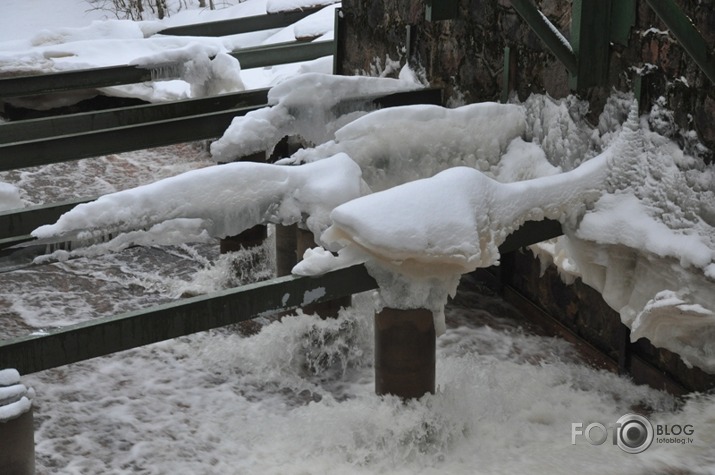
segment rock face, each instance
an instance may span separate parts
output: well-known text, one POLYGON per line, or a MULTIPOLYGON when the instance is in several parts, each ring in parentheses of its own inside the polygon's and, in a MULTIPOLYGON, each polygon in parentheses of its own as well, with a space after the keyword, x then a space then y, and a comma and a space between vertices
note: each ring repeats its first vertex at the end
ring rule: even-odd
MULTIPOLYGON (((505 46, 518 57, 511 85, 522 101, 531 93, 546 93, 557 98, 570 94, 569 75, 566 69, 548 50, 506 0, 460 0, 459 15, 454 19, 430 22, 425 20, 425 0, 343 0, 344 15, 341 34, 344 40, 341 65, 343 74, 389 74, 397 60, 403 63, 407 60, 435 86, 444 87, 447 102, 464 103, 499 100, 502 94, 505 46)), ((641 76, 641 111, 648 111, 657 101, 674 112, 671 137, 687 147, 686 131, 695 130, 700 140, 710 151, 699 152, 712 161, 715 145, 715 87, 680 45, 644 0, 635 1, 635 21, 629 32, 627 46, 615 41, 610 46, 608 80, 603 86, 577 92, 591 102, 591 112, 597 117, 612 89, 626 91, 635 89, 634 78, 641 76)), ((715 49, 715 4, 711 2, 677 2, 702 35, 711 52, 715 49)), ((534 0, 535 4, 568 39, 571 22, 571 0, 534 0)))

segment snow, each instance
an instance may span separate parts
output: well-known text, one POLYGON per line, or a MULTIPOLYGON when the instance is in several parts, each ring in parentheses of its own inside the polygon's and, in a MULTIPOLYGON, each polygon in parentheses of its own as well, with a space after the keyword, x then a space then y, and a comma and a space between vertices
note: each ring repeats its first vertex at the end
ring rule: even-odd
POLYGON ((334 131, 348 120, 358 118, 353 114, 335 114, 332 109, 342 101, 363 97, 365 103, 371 98, 396 92, 413 90, 423 87, 418 83, 397 79, 348 76, 335 76, 317 73, 305 73, 284 81, 270 89, 268 96, 269 107, 253 111, 243 116, 236 117, 220 139, 212 143, 211 152, 216 160, 226 162, 258 152, 272 151, 276 144, 286 136, 299 136, 310 143, 319 144, 331 138, 334 131))
POLYGON ((493 103, 479 103, 452 109, 429 105, 402 106, 375 111, 343 126, 334 134, 335 138, 314 148, 298 151, 287 163, 311 162, 341 152, 347 154, 361 166, 364 178, 373 191, 380 191, 410 181, 431 176, 450 167, 467 166, 487 171, 495 168, 510 142, 525 132, 524 110, 516 105, 505 105, 493 103), (482 132, 489 127, 489 133, 482 132))
POLYGON ((364 193, 360 169, 350 158, 342 153, 331 158, 306 166, 296 167, 247 162, 237 162, 191 171, 136 188, 102 196, 96 201, 79 205, 60 217, 55 224, 42 226, 34 231, 32 235, 44 241, 94 241, 115 231, 137 231, 132 236, 122 235, 109 242, 122 248, 147 241, 141 237, 148 236, 148 242, 156 242, 155 237, 166 236, 167 225, 174 231, 192 231, 169 234, 179 239, 192 240, 204 230, 214 237, 232 236, 261 223, 293 224, 305 219, 305 224, 318 238, 329 223, 328 215, 333 208, 364 193))

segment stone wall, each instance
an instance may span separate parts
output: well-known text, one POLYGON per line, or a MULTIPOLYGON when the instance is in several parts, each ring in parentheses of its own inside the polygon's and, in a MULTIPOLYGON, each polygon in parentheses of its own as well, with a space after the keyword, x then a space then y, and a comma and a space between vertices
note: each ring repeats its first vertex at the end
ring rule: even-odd
MULTIPOLYGON (((502 76, 504 65, 504 49, 507 45, 518 56, 513 85, 521 100, 531 93, 547 93, 557 98, 570 94, 568 71, 548 50, 511 6, 510 0, 461 0, 457 19, 431 22, 425 20, 425 0, 342 0, 344 18, 342 29, 344 48, 341 66, 344 74, 387 74, 391 73, 390 61, 411 62, 432 85, 444 87, 449 104, 499 100, 502 92, 502 76), (408 25, 412 31, 411 45, 407 44, 408 25)), ((611 44, 608 85, 579 92, 582 97, 590 101, 592 114, 599 114, 607 97, 613 89, 628 91, 633 89, 633 80, 639 71, 643 78, 641 109, 646 112, 661 95, 665 100, 664 106, 674 112, 671 124, 660 123, 661 131, 688 147, 683 131, 694 130, 709 150, 699 153, 712 161, 715 148, 715 87, 674 39, 646 2, 642 0, 636 3, 636 19, 627 45, 611 44)), ((679 1, 705 39, 712 52, 715 47, 715 1, 679 1)), ((571 23, 571 0, 534 0, 535 5, 568 37, 571 23)))

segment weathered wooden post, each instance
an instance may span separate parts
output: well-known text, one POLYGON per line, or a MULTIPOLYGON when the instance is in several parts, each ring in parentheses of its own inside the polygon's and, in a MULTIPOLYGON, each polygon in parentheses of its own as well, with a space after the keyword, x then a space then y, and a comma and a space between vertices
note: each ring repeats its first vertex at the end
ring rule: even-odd
POLYGON ((374 330, 375 346, 374 354, 375 364, 375 392, 379 395, 395 395, 405 399, 418 398, 426 394, 435 392, 436 336, 432 312, 425 309, 409 309, 405 310, 389 308, 386 308, 375 314, 374 330))
POLYGON ((35 473, 35 454, 32 403, 30 392, 20 381, 20 374, 14 369, 0 370, 0 472, 4 475, 31 475, 35 473))

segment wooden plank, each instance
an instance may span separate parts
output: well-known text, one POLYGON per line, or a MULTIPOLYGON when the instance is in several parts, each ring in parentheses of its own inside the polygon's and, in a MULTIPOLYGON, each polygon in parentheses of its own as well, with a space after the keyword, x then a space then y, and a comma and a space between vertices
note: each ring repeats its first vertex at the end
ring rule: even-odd
POLYGON ((112 128, 213 112, 250 106, 267 105, 268 88, 265 88, 215 96, 207 98, 182 100, 168 103, 149 104, 66 115, 53 117, 0 123, 0 144, 4 144, 78 133, 86 131, 112 128))
POLYGON ((324 302, 376 288, 377 284, 361 265, 330 272, 318 277, 306 277, 288 276, 156 306, 151 308, 98 319, 37 334, 0 342, 0 368, 15 368, 22 374, 32 373, 169 339, 248 320, 263 315, 283 310, 300 307, 308 303, 324 302))
POLYGON ((627 47, 630 36, 631 28, 636 24, 636 0, 616 0, 611 2, 610 33, 610 40, 627 47))
POLYGON ((161 30, 156 34, 178 36, 206 36, 213 37, 226 36, 250 32, 287 27, 300 20, 322 9, 324 7, 314 7, 295 11, 273 13, 209 22, 172 27, 161 30))
POLYGON ((673 0, 646 0, 648 4, 665 24, 686 51, 710 80, 715 85, 715 59, 711 50, 700 33, 695 27, 691 19, 687 17, 673 0))

